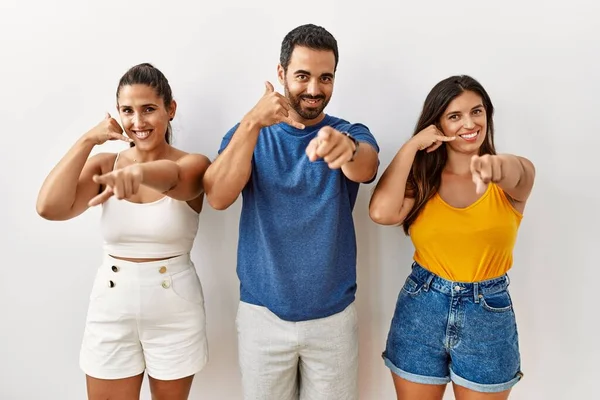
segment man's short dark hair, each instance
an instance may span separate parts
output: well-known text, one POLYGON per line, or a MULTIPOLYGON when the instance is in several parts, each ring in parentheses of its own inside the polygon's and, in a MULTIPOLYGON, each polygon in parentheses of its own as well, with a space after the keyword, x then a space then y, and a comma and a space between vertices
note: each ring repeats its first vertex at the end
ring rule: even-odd
POLYGON ((289 32, 284 38, 282 42, 280 56, 280 64, 286 72, 290 62, 291 56, 295 46, 301 46, 316 50, 324 50, 333 51, 335 58, 335 65, 334 72, 337 68, 339 58, 337 42, 333 35, 321 26, 317 26, 313 24, 306 24, 298 27, 289 32))

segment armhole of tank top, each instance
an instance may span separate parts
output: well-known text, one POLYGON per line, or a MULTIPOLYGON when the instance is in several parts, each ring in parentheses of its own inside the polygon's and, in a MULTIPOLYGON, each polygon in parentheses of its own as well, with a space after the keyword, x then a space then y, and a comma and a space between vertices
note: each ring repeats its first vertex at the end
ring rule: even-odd
POLYGON ((118 161, 120 154, 120 152, 117 152, 116 155, 115 159, 113 163, 112 170, 110 171, 114 171, 118 161))
POLYGON ((502 198, 504 203, 510 208, 512 212, 520 218, 523 218, 523 214, 517 210, 515 206, 514 201, 501 187, 495 184, 494 186, 499 193, 502 198))
MULTIPOLYGON (((110 171, 114 171, 115 168, 118 160, 119 158, 120 152, 117 152, 115 158, 114 162, 113 163, 112 170, 110 171)), ((100 184, 99 189, 98 195, 99 194, 101 194, 105 189, 104 185, 100 184)))

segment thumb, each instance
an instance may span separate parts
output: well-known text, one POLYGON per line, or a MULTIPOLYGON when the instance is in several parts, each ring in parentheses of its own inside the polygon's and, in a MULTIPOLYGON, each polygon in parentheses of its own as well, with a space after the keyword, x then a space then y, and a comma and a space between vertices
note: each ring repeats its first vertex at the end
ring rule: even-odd
POLYGON ((474 169, 472 165, 472 180, 476 187, 476 193, 478 194, 482 194, 485 190, 487 186, 487 185, 483 180, 479 172, 475 169, 474 169))
POLYGON ((309 144, 306 149, 306 153, 308 157, 311 162, 315 161, 317 159, 316 150, 318 144, 318 140, 316 138, 312 140, 311 140, 309 144))
POLYGON ((480 158, 478 155, 474 155, 471 157, 470 168, 471 172, 478 175, 479 166, 479 162, 480 158))
POLYGON ((270 93, 274 92, 274 88, 272 84, 268 81, 266 81, 265 84, 266 92, 265 90, 265 95, 270 93))
POLYGON ((112 188, 108 187, 107 186, 105 190, 104 191, 93 198, 88 202, 88 206, 93 207, 103 203, 107 200, 114 194, 112 188))
POLYGON ((476 193, 479 194, 483 194, 485 191, 488 185, 477 175, 476 179, 475 177, 474 179, 476 186, 476 193))
POLYGON ((109 112, 105 112, 105 119, 110 119, 112 118, 109 112))

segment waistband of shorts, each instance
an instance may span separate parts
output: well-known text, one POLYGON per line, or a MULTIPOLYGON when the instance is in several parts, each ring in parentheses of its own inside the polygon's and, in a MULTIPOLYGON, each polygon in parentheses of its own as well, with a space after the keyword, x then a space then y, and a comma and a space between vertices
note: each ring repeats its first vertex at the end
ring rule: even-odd
POLYGON ((162 260, 154 261, 135 262, 118 259, 107 254, 104 255, 101 268, 114 272, 120 272, 124 274, 133 274, 139 276, 152 276, 161 274, 170 275, 187 270, 194 265, 192 261, 189 253, 188 253, 162 260))
POLYGON ((507 274, 487 280, 475 282, 456 282, 445 279, 429 271, 416 262, 413 262, 412 267, 411 276, 423 284, 424 289, 431 288, 446 295, 457 296, 469 296, 476 297, 480 294, 485 295, 489 295, 500 292, 505 291, 511 282, 507 274))

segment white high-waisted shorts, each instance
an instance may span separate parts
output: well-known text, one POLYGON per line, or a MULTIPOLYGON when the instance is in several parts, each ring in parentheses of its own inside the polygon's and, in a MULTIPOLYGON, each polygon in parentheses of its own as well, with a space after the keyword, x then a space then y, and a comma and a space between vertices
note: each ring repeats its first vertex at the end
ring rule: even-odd
POLYGON ((188 254, 165 260, 139 263, 123 261, 106 255, 93 284, 80 355, 80 366, 87 375, 101 379, 118 379, 138 375, 146 370, 149 376, 161 380, 173 380, 189 376, 201 371, 208 361, 208 348, 206 335, 203 290, 194 265, 188 254))

